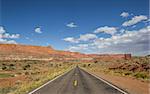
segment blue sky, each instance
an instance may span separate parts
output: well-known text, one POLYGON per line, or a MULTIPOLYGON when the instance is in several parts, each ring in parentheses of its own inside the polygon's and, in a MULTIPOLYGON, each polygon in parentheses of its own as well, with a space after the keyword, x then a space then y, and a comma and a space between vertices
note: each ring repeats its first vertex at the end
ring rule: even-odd
MULTIPOLYGON (((1 7, 0 10, 0 21, 1 31, 5 31, 7 34, 1 33, 0 39, 1 43, 15 43, 35 45, 40 45, 44 46, 51 45, 56 49, 63 50, 77 51, 85 53, 108 53, 111 49, 112 53, 131 53, 139 55, 147 54, 149 50, 148 48, 144 51, 146 44, 142 44, 141 49, 136 49, 142 51, 138 53, 131 50, 135 47, 132 47, 126 51, 121 49, 126 49, 124 42, 119 44, 111 45, 115 48, 107 48, 109 43, 105 43, 105 39, 109 39, 115 36, 123 36, 127 31, 132 32, 134 31, 137 32, 148 27, 149 17, 148 19, 149 7, 149 0, 62 0, 64 1, 56 0, 0 0, 1 7), (126 23, 130 25, 123 25, 123 23, 132 20, 130 19, 134 18, 138 20, 138 22, 130 23, 126 23), (120 46, 123 48, 113 49, 120 46), (100 41, 103 37, 104 41, 100 41), (140 16, 139 18, 134 17, 136 16, 140 16), (100 28, 104 26, 106 28, 100 28), (97 43, 98 40, 101 43, 97 43), (124 15, 120 14, 124 13, 124 15), (98 30, 96 34, 96 30, 98 30), (123 31, 123 33, 119 32, 123 31), (102 48, 106 46, 106 48, 102 48), (114 29, 114 34, 113 32, 114 29)), ((135 38, 134 41, 135 44, 135 38)))

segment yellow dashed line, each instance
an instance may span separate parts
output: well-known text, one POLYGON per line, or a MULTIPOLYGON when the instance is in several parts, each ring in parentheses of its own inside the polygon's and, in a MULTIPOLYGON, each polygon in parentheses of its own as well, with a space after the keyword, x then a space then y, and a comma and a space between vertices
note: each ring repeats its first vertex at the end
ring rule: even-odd
POLYGON ((74 80, 73 85, 76 86, 77 86, 78 82, 77 80, 74 80))

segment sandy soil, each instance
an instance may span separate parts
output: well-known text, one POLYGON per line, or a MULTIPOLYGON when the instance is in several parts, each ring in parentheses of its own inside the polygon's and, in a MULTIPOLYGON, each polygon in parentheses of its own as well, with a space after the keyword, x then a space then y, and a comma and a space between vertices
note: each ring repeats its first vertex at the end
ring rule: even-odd
POLYGON ((17 76, 17 77, 3 78, 0 79, 0 88, 4 87, 2 88, 7 87, 11 87, 15 85, 17 81, 18 82, 22 82, 20 81, 26 79, 25 76, 17 76))
POLYGON ((117 86, 126 91, 130 94, 150 94, 150 83, 148 82, 144 82, 140 80, 130 77, 115 76, 110 75, 102 73, 89 71, 90 72, 93 74, 94 74, 108 81, 117 86))

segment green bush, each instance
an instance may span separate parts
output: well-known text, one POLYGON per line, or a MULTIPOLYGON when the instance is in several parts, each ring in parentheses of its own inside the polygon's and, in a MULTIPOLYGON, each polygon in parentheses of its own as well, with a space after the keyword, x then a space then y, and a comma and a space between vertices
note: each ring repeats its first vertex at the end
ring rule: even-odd
POLYGON ((2 70, 6 70, 8 68, 6 66, 2 66, 2 70))
POLYGON ((137 73, 133 75, 137 78, 148 79, 150 78, 148 74, 141 72, 137 73))
POLYGON ((14 77, 14 75, 6 73, 0 73, 0 78, 3 78, 14 77))
POLYGON ((86 67, 86 64, 84 64, 83 67, 86 67))
POLYGON ((26 70, 31 67, 28 63, 27 66, 26 64, 23 68, 23 70, 26 70))

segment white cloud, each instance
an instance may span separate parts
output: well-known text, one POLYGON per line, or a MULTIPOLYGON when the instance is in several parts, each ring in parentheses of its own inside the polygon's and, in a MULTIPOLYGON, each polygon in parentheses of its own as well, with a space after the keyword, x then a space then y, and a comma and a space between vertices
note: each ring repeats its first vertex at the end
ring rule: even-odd
POLYGON ((42 33, 41 28, 40 27, 36 27, 34 31, 37 33, 40 33, 38 34, 42 33))
POLYGON ((4 38, 8 38, 12 39, 19 38, 21 36, 18 34, 14 34, 10 35, 9 33, 5 33, 5 35, 4 33, 2 37, 4 38))
POLYGON ((75 52, 77 51, 81 51, 88 50, 88 44, 79 44, 76 46, 72 46, 68 48, 70 49, 67 49, 67 50, 75 52))
POLYGON ((78 26, 73 22, 69 23, 65 26, 72 28, 74 28, 78 26))
POLYGON ((96 53, 99 54, 97 53, 105 54, 110 53, 108 54, 113 53, 113 54, 118 53, 130 53, 134 55, 145 55, 149 54, 150 50, 149 44, 150 38, 149 40, 150 32, 150 26, 148 26, 139 30, 127 31, 123 34, 121 35, 113 35, 112 37, 108 38, 99 38, 95 40, 94 39, 92 43, 89 43, 85 44, 89 46, 81 46, 77 45, 69 47, 69 50, 73 51, 77 51, 85 53, 86 52, 90 50, 91 50, 92 53, 96 53))
POLYGON ((29 37, 25 37, 25 39, 29 40, 30 38, 29 37))
POLYGON ((149 43, 149 37, 147 36, 150 36, 150 26, 147 27, 142 29, 141 29, 138 31, 128 31, 124 34, 122 35, 112 36, 111 38, 103 39, 104 40, 100 39, 94 42, 95 46, 96 46, 100 53, 118 53, 116 52, 121 53, 131 53, 139 55, 137 54, 143 54, 143 52, 150 51, 150 48, 148 47, 149 43))
POLYGON ((92 39, 96 39, 98 37, 94 34, 83 34, 85 35, 80 35, 80 38, 77 40, 83 41, 87 41, 92 39))
POLYGON ((121 29, 119 30, 120 34, 121 34, 125 33, 125 29, 121 29))
POLYGON ((120 16, 124 17, 124 18, 129 16, 129 13, 127 12, 123 12, 123 14, 122 12, 120 16))
POLYGON ((28 37, 26 37, 24 38, 28 40, 32 42, 34 41, 28 37))
POLYGON ((12 44, 16 44, 18 43, 14 40, 10 40, 12 39, 15 39, 20 37, 20 35, 18 34, 11 34, 7 33, 3 26, 0 26, 0 43, 12 44))
POLYGON ((80 37, 79 38, 69 37, 63 39, 64 41, 72 43, 78 43, 82 41, 86 42, 87 41, 92 40, 97 38, 98 37, 94 34, 87 33, 89 34, 80 35, 80 37))
MULTIPOLYGON (((130 53, 134 55, 146 55, 150 54, 150 45, 149 47, 150 41, 150 37, 149 39, 150 33, 150 26, 148 26, 149 24, 145 24, 145 28, 144 26, 143 28, 138 30, 134 30, 137 25, 136 24, 140 22, 144 22, 146 23, 149 21, 148 17, 143 15, 138 15, 140 16, 135 16, 129 20, 124 22, 119 28, 115 27, 106 26, 97 28, 94 32, 95 34, 88 34, 80 35, 78 38, 70 37, 63 40, 74 43, 78 43, 79 44, 75 44, 69 47, 68 46, 68 50, 73 51, 85 53, 89 53, 104 54, 111 54, 121 53, 119 54, 126 53, 130 53), (104 33, 112 35, 108 37, 107 38, 103 37, 104 38, 96 36, 97 33, 104 33), (126 27, 127 26, 132 26, 130 31, 126 30, 124 27, 126 27), (121 26, 125 26, 123 27, 121 26)), ((124 12, 119 16, 126 17, 133 15, 126 12, 124 12)))
POLYGON ((141 15, 137 16, 134 16, 131 20, 127 21, 126 21, 121 25, 124 26, 131 26, 136 24, 140 22, 148 19, 147 16, 141 15))
POLYGON ((5 32, 5 30, 3 26, 0 26, 0 34, 6 33, 5 32))
POLYGON ((2 39, 0 38, 0 43, 5 44, 16 44, 18 43, 14 40, 12 40, 2 39))
POLYGON ((101 33, 102 32, 113 35, 114 34, 117 32, 117 28, 116 27, 112 27, 104 26, 105 27, 100 27, 95 30, 94 33, 101 33))
POLYGON ((67 42, 76 43, 80 42, 79 41, 72 37, 69 37, 62 39, 67 42))
POLYGON ((150 22, 150 18, 144 21, 142 22, 148 23, 146 22, 150 22))

